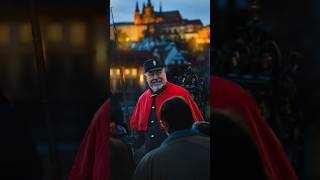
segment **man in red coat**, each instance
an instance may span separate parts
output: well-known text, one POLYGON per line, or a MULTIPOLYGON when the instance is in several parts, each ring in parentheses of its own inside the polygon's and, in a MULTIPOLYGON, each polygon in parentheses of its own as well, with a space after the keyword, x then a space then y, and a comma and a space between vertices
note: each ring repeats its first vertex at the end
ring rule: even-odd
POLYGON ((165 68, 161 61, 155 59, 151 59, 144 62, 144 75, 149 87, 139 98, 132 115, 130 122, 130 128, 140 133, 140 138, 142 139, 140 144, 144 144, 142 150, 142 154, 144 154, 160 146, 160 145, 167 136, 161 124, 159 123, 160 119, 160 107, 165 100, 173 96, 180 96, 184 98, 187 102, 190 107, 194 121, 199 121, 204 119, 198 107, 189 92, 185 89, 179 86, 173 84, 167 81, 166 76, 165 68))
POLYGON ((296 180, 297 177, 287 156, 280 142, 266 122, 258 109, 255 101, 253 97, 249 95, 246 91, 236 84, 230 81, 226 80, 216 77, 212 76, 210 80, 210 97, 211 109, 212 111, 221 110, 228 111, 237 115, 242 119, 248 127, 252 136, 256 143, 263 164, 269 180, 296 180))

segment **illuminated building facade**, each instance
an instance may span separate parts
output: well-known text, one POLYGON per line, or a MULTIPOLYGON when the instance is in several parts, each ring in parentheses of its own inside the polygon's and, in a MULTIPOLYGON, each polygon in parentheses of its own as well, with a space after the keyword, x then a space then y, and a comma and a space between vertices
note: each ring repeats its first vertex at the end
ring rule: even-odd
MULTIPOLYGON (((143 2, 141 12, 137 1, 134 12, 134 22, 126 22, 114 23, 118 32, 118 36, 119 48, 124 49, 130 49, 132 44, 138 42, 147 37, 154 37, 163 39, 174 40, 180 39, 184 41, 189 41, 194 39, 195 43, 194 47, 196 48, 200 47, 205 44, 209 47, 210 41, 210 25, 203 26, 201 20, 197 19, 191 20, 183 18, 178 10, 170 11, 163 11, 161 3, 160 6, 159 11, 155 10, 153 5, 150 0, 148 0, 146 4, 143 2)), ((113 26, 110 26, 110 39, 114 40, 115 38, 113 30, 113 26)))

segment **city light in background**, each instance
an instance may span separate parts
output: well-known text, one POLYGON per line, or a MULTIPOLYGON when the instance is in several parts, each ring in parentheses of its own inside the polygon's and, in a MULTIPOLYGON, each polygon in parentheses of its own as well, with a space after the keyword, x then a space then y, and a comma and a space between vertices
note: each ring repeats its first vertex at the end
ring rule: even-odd
MULTIPOLYGON (((210 0, 151 0, 151 2, 154 6, 155 10, 159 11, 160 1, 162 5, 162 10, 165 11, 179 10, 182 16, 189 19, 193 19, 196 18, 201 19, 201 20, 205 26, 206 25, 210 24, 210 0)), ((117 22, 127 22, 132 21, 134 20, 132 15, 134 12, 134 8, 137 2, 140 4, 139 8, 142 9, 142 6, 143 2, 147 3, 147 0, 111 0, 110 2, 110 6, 112 7, 114 14, 114 20, 117 22)), ((109 22, 112 22, 111 18, 109 22)))
MULTIPOLYGON (((145 83, 143 78, 142 63, 136 61, 141 54, 151 54, 160 57, 160 53, 166 65, 178 63, 179 64, 187 64, 192 59, 184 59, 182 52, 197 53, 204 53, 208 48, 210 44, 210 0, 189 1, 177 0, 172 1, 158 0, 112 0, 110 3, 112 9, 110 17, 110 39, 112 43, 117 39, 117 48, 122 54, 130 51, 135 58, 114 56, 115 60, 110 60, 116 62, 122 61, 120 64, 111 62, 110 76, 111 82, 111 89, 114 93, 121 90, 120 71, 117 74, 117 70, 122 66, 124 67, 123 76, 132 86, 132 79, 140 88, 142 91, 145 87, 145 83), (175 45, 177 44, 184 44, 182 48, 175 45), (117 37, 115 35, 115 29, 117 32, 117 37)), ((197 59, 203 59, 203 57, 198 56, 197 59)), ((136 88, 128 88, 131 90, 136 88)))

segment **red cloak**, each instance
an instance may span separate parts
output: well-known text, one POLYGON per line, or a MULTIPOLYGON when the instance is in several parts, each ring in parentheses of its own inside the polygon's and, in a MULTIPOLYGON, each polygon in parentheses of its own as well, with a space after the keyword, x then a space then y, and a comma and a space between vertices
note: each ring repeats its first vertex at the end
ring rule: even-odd
POLYGON ((290 162, 287 157, 282 145, 260 113, 258 109, 255 101, 253 97, 249 95, 246 91, 236 84, 226 80, 213 76, 210 80, 210 87, 211 91, 210 96, 211 110, 227 110, 240 116, 245 122, 249 128, 257 145, 260 154, 269 179, 272 180, 296 180, 297 178, 290 162))
POLYGON ((68 179, 69 180, 109 180, 110 167, 109 164, 110 157, 109 156, 109 134, 110 112, 110 101, 108 98, 95 114, 81 144, 68 179))
MULTIPOLYGON (((203 116, 202 116, 201 112, 196 104, 193 100, 192 97, 189 92, 185 89, 179 86, 173 84, 169 82, 167 82, 163 88, 163 90, 158 96, 157 94, 156 102, 157 118, 159 122, 160 120, 160 108, 163 102, 167 99, 174 96, 181 96, 186 100, 189 105, 190 109, 191 109, 194 120, 197 121, 203 120, 203 116)), ((130 128, 134 130, 141 131, 145 131, 147 130, 149 114, 150 114, 152 103, 152 95, 153 95, 150 89, 148 89, 140 96, 131 117, 130 124, 130 128)), ((162 125, 161 128, 163 128, 162 125)))

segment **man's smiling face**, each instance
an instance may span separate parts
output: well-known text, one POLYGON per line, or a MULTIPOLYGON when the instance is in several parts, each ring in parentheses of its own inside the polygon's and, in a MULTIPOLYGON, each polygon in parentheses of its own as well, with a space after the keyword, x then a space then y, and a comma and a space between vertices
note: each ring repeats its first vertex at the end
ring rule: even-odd
POLYGON ((167 80, 166 75, 165 68, 163 68, 161 69, 152 71, 144 73, 147 82, 152 91, 155 92, 159 90, 166 84, 167 80))

